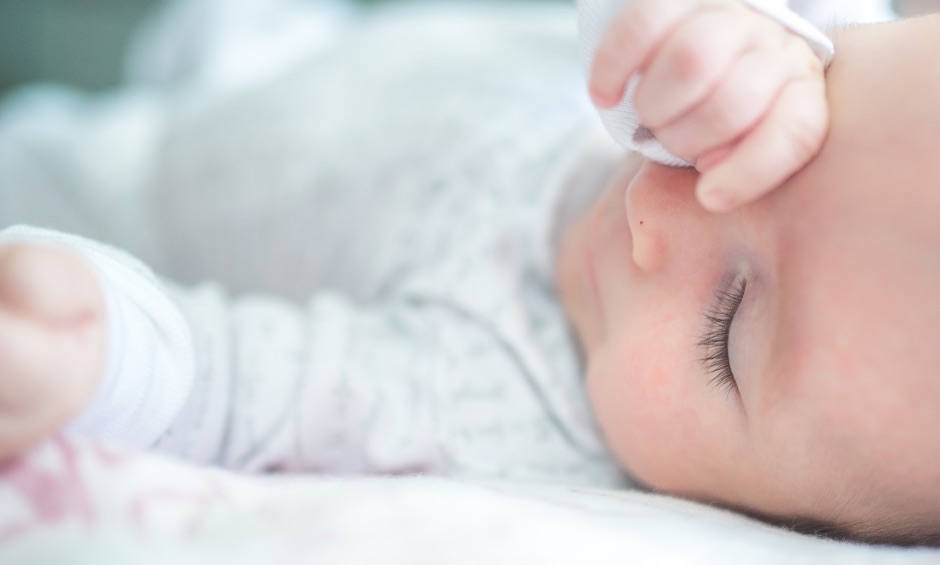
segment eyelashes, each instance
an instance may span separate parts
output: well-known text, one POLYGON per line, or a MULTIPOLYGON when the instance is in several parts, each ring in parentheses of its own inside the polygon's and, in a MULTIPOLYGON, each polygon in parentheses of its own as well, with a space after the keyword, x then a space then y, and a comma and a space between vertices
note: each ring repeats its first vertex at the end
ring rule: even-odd
POLYGON ((729 350, 729 343, 731 324, 745 294, 747 283, 746 279, 742 279, 727 291, 722 290, 716 291, 714 304, 706 314, 707 328, 698 344, 704 351, 701 361, 710 378, 710 384, 721 390, 731 393, 737 389, 737 384, 730 365, 729 350))

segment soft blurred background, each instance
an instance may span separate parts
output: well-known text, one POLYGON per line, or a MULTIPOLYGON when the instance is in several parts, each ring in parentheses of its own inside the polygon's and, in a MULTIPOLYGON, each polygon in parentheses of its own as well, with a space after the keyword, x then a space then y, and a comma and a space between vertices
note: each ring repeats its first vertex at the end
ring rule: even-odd
MULTIPOLYGON (((0 94, 19 84, 36 81, 50 81, 64 83, 91 91, 100 91, 116 85, 120 81, 125 47, 135 26, 160 0, 0 0, 0 94)), ((940 0, 896 0, 897 9, 903 14, 940 10, 940 0)), ((397 0, 358 0, 365 4, 397 0)))

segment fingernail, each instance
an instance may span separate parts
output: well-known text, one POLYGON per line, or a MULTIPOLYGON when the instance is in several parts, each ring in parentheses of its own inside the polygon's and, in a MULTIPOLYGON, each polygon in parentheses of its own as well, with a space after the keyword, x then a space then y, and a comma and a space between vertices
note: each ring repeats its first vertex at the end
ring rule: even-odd
POLYGON ((710 187, 700 191, 699 196, 699 200, 703 207, 710 211, 718 213, 726 212, 732 209, 735 204, 733 197, 726 192, 718 188, 710 187))

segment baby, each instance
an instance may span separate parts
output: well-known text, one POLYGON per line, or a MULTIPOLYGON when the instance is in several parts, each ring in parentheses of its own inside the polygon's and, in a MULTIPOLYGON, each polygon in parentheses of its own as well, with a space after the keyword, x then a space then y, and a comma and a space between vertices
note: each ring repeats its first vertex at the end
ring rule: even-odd
POLYGON ((217 106, 173 116, 158 158, 151 203, 168 258, 152 257, 162 269, 184 280, 215 276, 237 289, 270 290, 307 301, 304 309, 269 295, 230 296, 217 285, 161 285, 142 264, 116 249, 74 236, 22 227, 5 230, 0 248, 0 455, 9 458, 60 428, 237 469, 345 472, 432 472, 617 486, 625 483, 619 469, 651 488, 792 523, 805 519, 857 537, 910 543, 934 539, 940 503, 931 493, 940 476, 940 454, 933 439, 940 388, 932 377, 940 309, 932 297, 940 272, 932 258, 938 236, 924 180, 940 178, 928 159, 915 160, 886 199, 884 183, 903 152, 931 134, 915 104, 893 111, 891 124, 858 117, 887 115, 896 87, 927 92, 937 73, 884 81, 892 62, 913 54, 907 40, 936 36, 937 21, 847 31, 826 82, 820 55, 774 7, 728 1, 639 0, 615 11, 592 60, 591 93, 599 107, 617 106, 627 89, 626 113, 639 118, 627 141, 696 168, 671 167, 617 154, 584 125, 589 112, 568 87, 567 39, 551 21, 508 17, 497 24, 467 18, 408 48, 419 23, 372 26, 327 60, 217 106), (334 109, 341 100, 356 109, 339 131, 322 115, 301 114, 308 105, 334 109), (483 32, 488 46, 453 45, 453 37, 483 32), (372 71, 347 81, 356 62, 379 59, 372 71), (881 152, 882 139, 912 139, 910 147, 881 152), (833 103, 829 140, 827 134, 826 83, 833 103), (573 348, 567 320, 582 347, 573 348), (248 274, 227 272, 225 260, 248 274))

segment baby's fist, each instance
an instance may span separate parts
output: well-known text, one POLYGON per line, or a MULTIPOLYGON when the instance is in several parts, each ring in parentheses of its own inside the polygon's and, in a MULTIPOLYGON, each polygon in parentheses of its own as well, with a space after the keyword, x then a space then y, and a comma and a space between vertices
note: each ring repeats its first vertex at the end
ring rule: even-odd
POLYGON ((633 75, 639 77, 634 93, 634 106, 640 121, 668 151, 694 165, 702 173, 696 190, 701 203, 712 211, 727 211, 769 192, 809 162, 822 146, 829 124, 823 65, 806 42, 779 23, 737 0, 635 0, 615 18, 596 53, 589 86, 594 103, 603 108, 617 105, 633 75))
POLYGON ((60 428, 76 415, 90 399, 97 385, 104 361, 106 341, 106 312, 97 277, 83 260, 55 247, 21 243, 0 243, 0 462, 21 453, 60 428))

